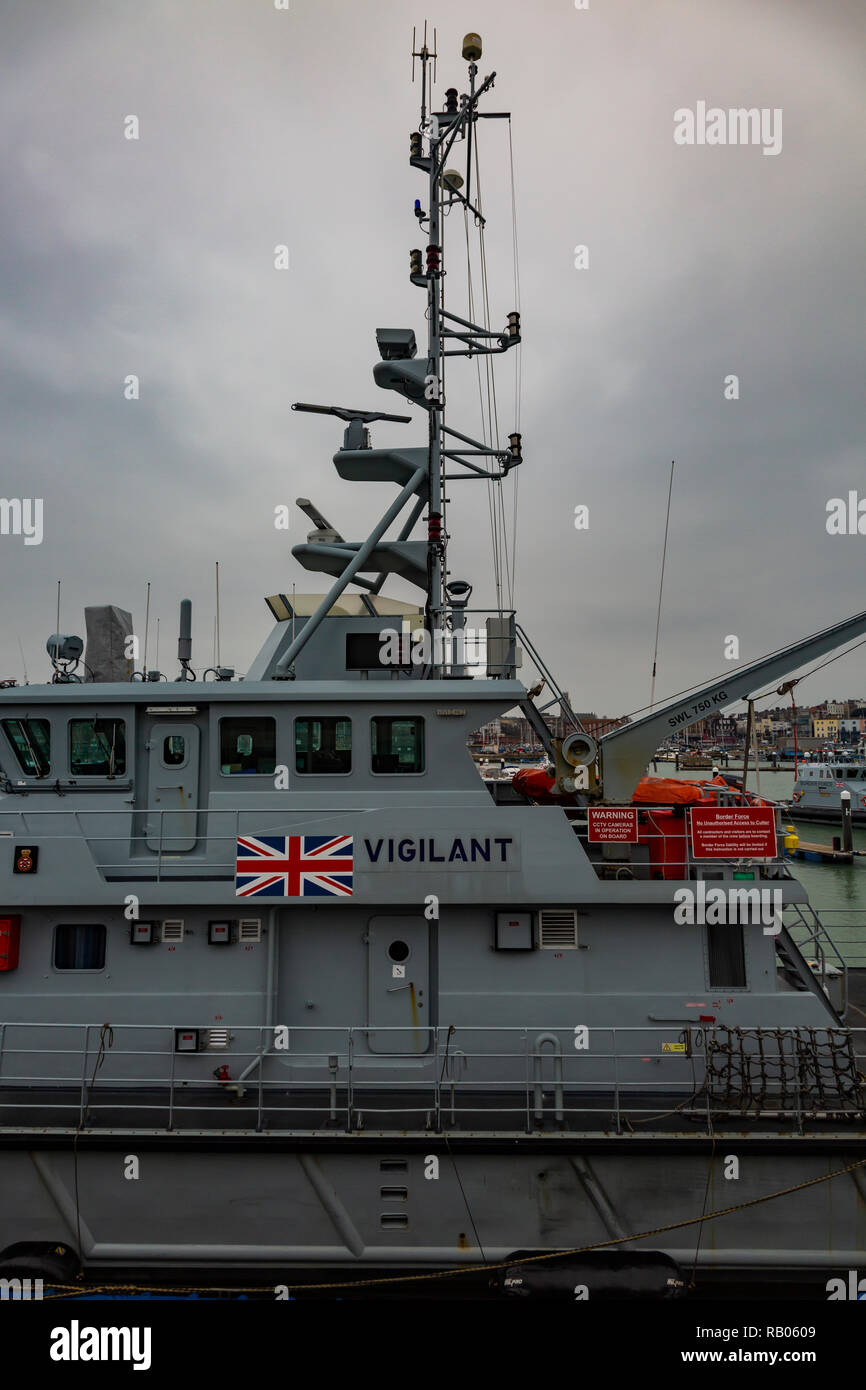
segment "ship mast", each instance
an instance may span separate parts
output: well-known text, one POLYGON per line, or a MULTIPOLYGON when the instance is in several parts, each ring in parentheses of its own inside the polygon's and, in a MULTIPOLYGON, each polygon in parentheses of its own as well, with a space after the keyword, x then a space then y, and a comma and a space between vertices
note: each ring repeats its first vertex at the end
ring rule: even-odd
MULTIPOLYGON (((425 395, 429 403, 428 479, 429 483, 426 626, 433 636, 444 629, 447 610, 456 606, 461 623, 464 604, 450 604, 447 583, 447 533, 444 523, 444 460, 450 457, 471 471, 470 476, 496 479, 522 460, 519 435, 512 433, 508 451, 486 446, 445 427, 444 358, 506 351, 520 341, 519 313, 509 313, 506 333, 494 333, 445 311, 443 241, 445 203, 462 202, 481 228, 485 224, 480 209, 469 201, 474 123, 482 117, 508 118, 508 113, 480 113, 477 108, 479 97, 493 85, 496 73, 491 73, 476 90, 477 62, 482 52, 481 38, 472 32, 463 39, 462 53, 469 66, 469 92, 458 99, 456 88, 447 89, 444 112, 428 114, 428 65, 433 64, 432 77, 437 59, 435 31, 432 50, 428 47, 426 22, 421 47, 416 50, 413 30, 413 81, 415 59, 421 64, 421 135, 428 139, 428 154, 423 157, 420 137, 412 136, 410 163, 428 172, 428 197, 426 265, 422 274, 419 251, 411 253, 411 280, 426 288, 428 333, 425 395), (458 138, 466 142, 466 178, 444 167, 458 138), (486 455, 499 469, 487 473, 462 455, 486 455), (449 450, 444 435, 453 435, 467 447, 449 450), (446 349, 448 339, 459 339, 464 346, 446 349)), ((416 201, 416 216, 423 225, 425 217, 416 201)), ((434 664, 433 675, 441 673, 434 664)))
MULTIPOLYGON (((443 626, 443 587, 445 578, 447 539, 442 528, 442 431, 443 399, 441 323, 440 318, 444 289, 441 273, 441 239, 442 203, 440 154, 445 133, 440 135, 438 118, 431 115, 429 124, 430 158, 428 243, 426 256, 428 291, 428 390, 434 403, 429 413, 428 590, 426 625, 432 635, 443 626)), ((427 47, 425 21, 425 40, 420 53, 422 72, 422 130, 426 122, 426 76, 428 63, 436 61, 435 42, 432 56, 427 47)))
MULTIPOLYGON (((423 678, 467 674, 463 658, 451 663, 445 647, 445 631, 456 634, 464 625, 471 586, 463 580, 448 581, 444 517, 446 460, 459 466, 448 474, 448 484, 461 478, 499 482, 522 461, 520 433, 510 433, 508 447, 476 440, 444 424, 444 358, 502 354, 521 343, 519 311, 508 312, 506 326, 494 331, 444 309, 443 231, 446 212, 458 202, 483 233, 485 221, 480 208, 470 201, 471 159, 478 154, 472 131, 478 118, 509 119, 509 112, 478 112, 478 99, 494 84, 495 72, 475 88, 482 43, 477 34, 465 35, 462 52, 469 65, 470 91, 459 98, 456 88, 446 90, 444 111, 433 112, 431 91, 437 57, 435 34, 430 50, 425 22, 423 45, 411 54, 421 65, 421 118, 418 129, 410 133, 409 163, 427 176, 428 212, 415 199, 415 216, 427 235, 426 255, 418 248, 410 252, 410 282, 426 292, 428 325, 426 359, 415 360, 416 342, 412 329, 376 329, 381 359, 372 372, 378 386, 396 391, 428 412, 428 447, 372 450, 367 426, 377 419, 409 423, 408 416, 297 402, 292 409, 336 416, 348 423, 342 448, 334 460, 342 476, 356 481, 373 477, 399 484, 401 491, 364 542, 348 542, 325 523, 291 552, 305 567, 338 576, 303 626, 268 667, 275 679, 294 678, 294 663, 350 582, 365 590, 364 601, 373 616, 376 612, 372 599, 379 592, 388 572, 398 572, 427 592, 424 618, 433 658, 417 673, 423 678), (445 166, 457 139, 466 141, 466 176, 445 166), (411 509, 395 542, 384 539, 386 532, 406 506, 411 509), (426 542, 410 538, 426 504, 428 509, 426 542), (372 580, 361 571, 377 574, 372 580)), ((514 649, 514 614, 499 616, 509 630, 505 645, 514 649)), ((298 502, 314 519, 309 498, 298 502)))

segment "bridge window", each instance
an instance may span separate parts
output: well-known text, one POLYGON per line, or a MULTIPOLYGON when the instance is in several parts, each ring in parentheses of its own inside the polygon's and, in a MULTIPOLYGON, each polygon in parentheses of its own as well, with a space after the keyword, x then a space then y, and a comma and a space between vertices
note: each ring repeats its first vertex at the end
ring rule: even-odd
POLYGON ((2 720, 3 730, 12 747, 22 771, 31 776, 42 777, 48 775, 50 768, 50 726, 48 720, 11 718, 2 720))
POLYGON ((125 774, 125 720, 93 717, 85 719, 71 720, 69 725, 70 758, 69 767, 71 776, 93 776, 112 777, 125 774))
POLYGON ((61 924, 56 927, 54 942, 54 967, 59 970, 103 970, 105 963, 106 941, 106 927, 101 924, 61 924))
POLYGON ((257 716, 235 716, 220 720, 220 759, 221 771, 224 775, 247 774, 269 775, 275 771, 276 726, 273 717, 257 716))
POLYGON ((382 716, 371 719, 372 772, 382 774, 424 773, 425 768, 424 721, 422 717, 391 716, 382 716))
POLYGON ((346 774, 351 772, 351 753, 352 731, 351 720, 345 717, 325 717, 321 718, 299 718, 295 720, 296 772, 303 774, 346 774))

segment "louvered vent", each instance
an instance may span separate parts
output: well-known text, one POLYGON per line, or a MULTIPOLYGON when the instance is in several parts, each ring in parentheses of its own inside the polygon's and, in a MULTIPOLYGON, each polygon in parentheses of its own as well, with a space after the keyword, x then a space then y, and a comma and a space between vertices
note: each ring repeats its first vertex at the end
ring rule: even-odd
POLYGON ((539 947, 552 949, 576 948, 578 944, 577 935, 577 912, 572 909, 542 909, 539 913, 539 947))
POLYGON ((184 922, 181 918, 172 920, 165 920, 162 924, 162 943, 177 943, 182 941, 184 936, 184 922))
POLYGON ((261 942, 261 919, 240 919, 238 926, 238 941, 242 943, 261 942))
POLYGON ((231 1039, 229 1031, 227 1028, 207 1029, 206 1036, 206 1046, 208 1050, 223 1050, 228 1048, 231 1039))

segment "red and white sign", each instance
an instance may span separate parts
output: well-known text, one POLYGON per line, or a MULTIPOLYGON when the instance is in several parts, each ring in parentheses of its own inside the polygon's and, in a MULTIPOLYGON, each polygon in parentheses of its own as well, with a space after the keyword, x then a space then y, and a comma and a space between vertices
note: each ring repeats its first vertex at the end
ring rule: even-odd
POLYGON ((772 807, 691 807, 690 812, 692 854, 695 859, 738 858, 765 860, 777 858, 775 813, 772 807))
POLYGON ((619 842, 638 843, 638 813, 635 807, 600 807, 588 809, 588 843, 619 842))

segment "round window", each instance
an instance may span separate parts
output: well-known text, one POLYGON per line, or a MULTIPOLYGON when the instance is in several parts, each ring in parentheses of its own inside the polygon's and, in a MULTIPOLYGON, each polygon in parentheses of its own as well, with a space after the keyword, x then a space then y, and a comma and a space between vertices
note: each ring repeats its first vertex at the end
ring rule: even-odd
POLYGON ((409 946, 403 940, 395 940, 390 945, 388 949, 388 954, 391 960, 395 962, 403 962, 408 958, 409 952, 409 946))

